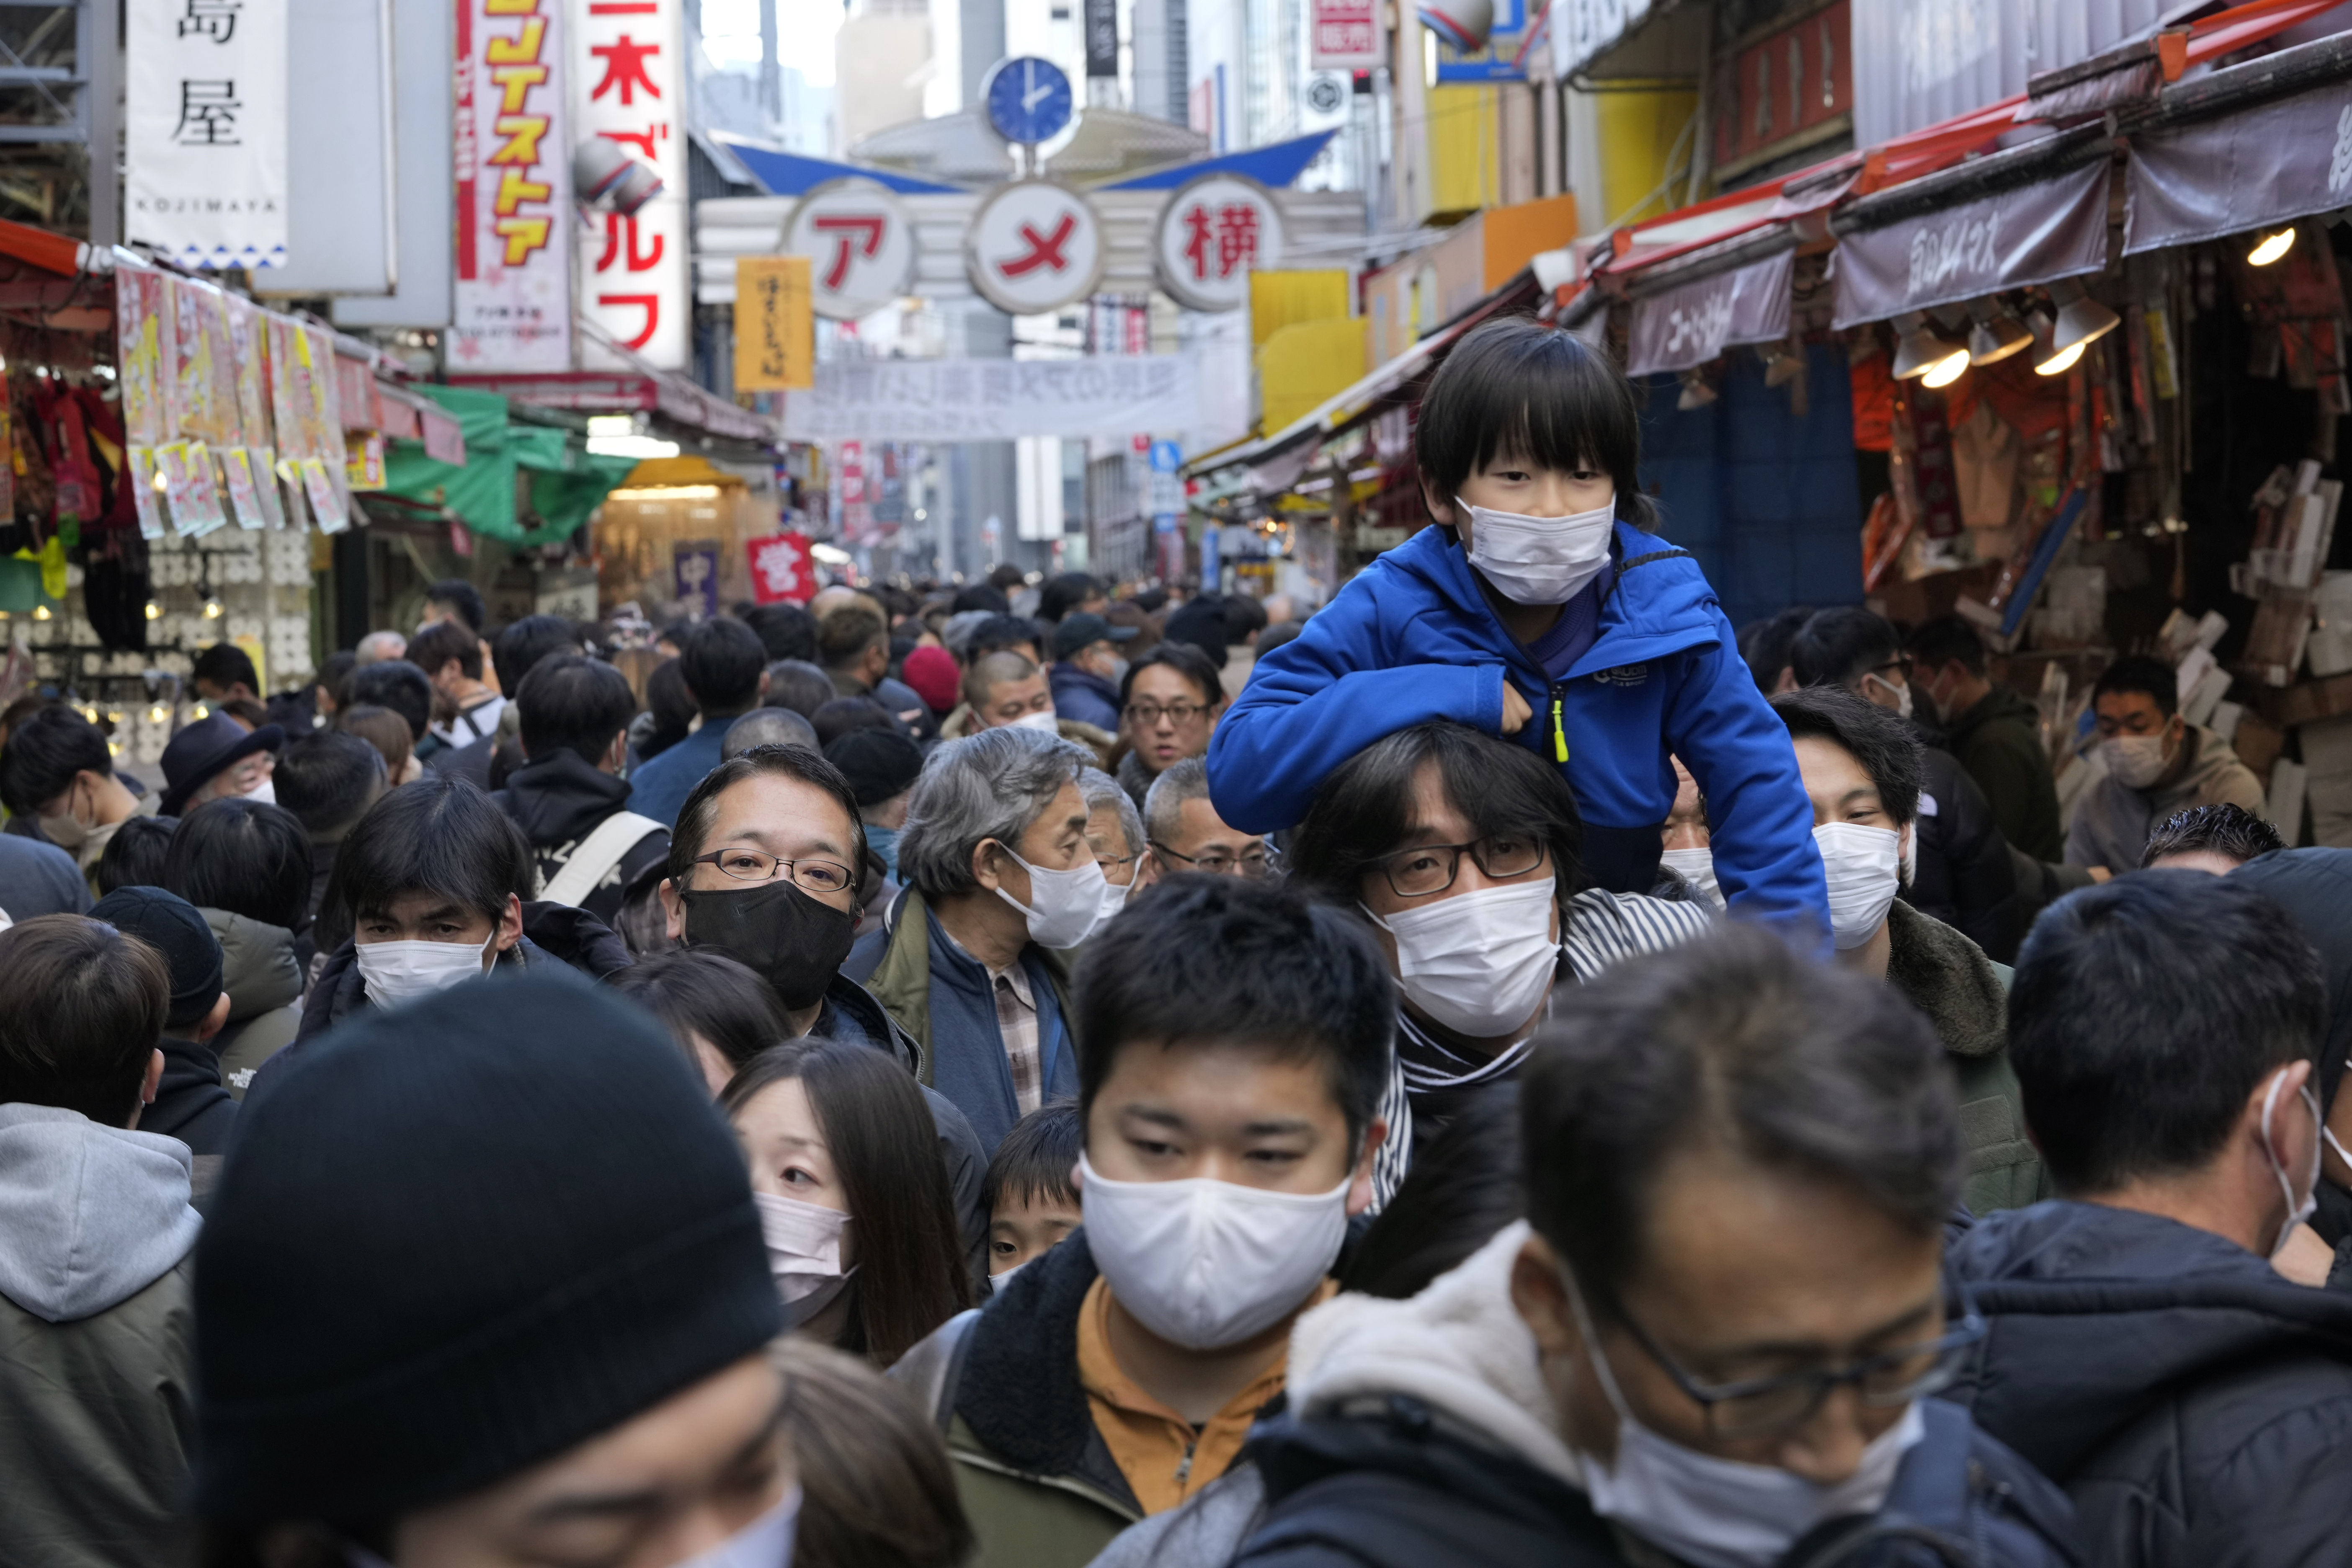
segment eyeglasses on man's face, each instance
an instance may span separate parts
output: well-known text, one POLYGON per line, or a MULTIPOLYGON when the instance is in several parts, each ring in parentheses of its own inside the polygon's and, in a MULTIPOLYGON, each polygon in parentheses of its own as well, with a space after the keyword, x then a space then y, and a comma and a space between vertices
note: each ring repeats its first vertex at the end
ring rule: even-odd
POLYGON ((1123 710, 1129 724, 1140 729, 1157 728, 1163 721, 1181 729, 1200 720, 1211 710, 1208 705, 1188 702, 1162 704, 1135 701, 1123 710))
POLYGON ((1378 858, 1375 861, 1396 895, 1402 898, 1425 897, 1450 889, 1457 878, 1461 858, 1466 853, 1484 875, 1496 880, 1532 873, 1543 864, 1546 847, 1539 839, 1512 835, 1493 835, 1472 843, 1415 847, 1378 858))
POLYGON ((695 858, 693 865, 712 864, 725 876, 743 882, 766 882, 773 879, 782 872, 804 891, 822 894, 840 893, 855 886, 856 877, 850 868, 833 861, 819 859, 787 860, 755 849, 730 847, 695 858))
POLYGON ((1218 850, 1201 857, 1186 856, 1158 841, 1152 841, 1151 847, 1162 857, 1186 865, 1196 870, 1212 875, 1238 875, 1249 878, 1262 878, 1270 874, 1276 862, 1273 854, 1262 847, 1250 848, 1236 858, 1218 850))

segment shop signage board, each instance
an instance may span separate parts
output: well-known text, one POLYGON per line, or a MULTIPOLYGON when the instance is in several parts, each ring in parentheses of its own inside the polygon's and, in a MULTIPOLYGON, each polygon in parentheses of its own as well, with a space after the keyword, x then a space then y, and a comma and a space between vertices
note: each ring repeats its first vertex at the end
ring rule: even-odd
POLYGON ((288 0, 239 0, 235 4, 185 0, 130 0, 124 18, 127 68, 125 89, 126 234, 185 268, 253 269, 284 265, 288 253, 288 0))
POLYGON ((571 246, 572 226, 562 0, 458 0, 455 37, 456 281, 449 368, 461 373, 564 372, 572 369, 571 246))
POLYGON ((966 266, 975 289, 990 303, 1012 315, 1046 314, 1090 296, 1102 271, 1104 260, 1102 225, 1092 205, 1078 193, 1052 180, 1015 181, 997 187, 978 208, 966 233, 966 266))
POLYGON ((1687 369, 1714 360, 1729 346, 1782 341, 1790 335, 1794 251, 1696 281, 1633 304, 1626 370, 1635 375, 1687 369))
POLYGON ((903 360, 835 363, 818 365, 814 391, 787 394, 783 419, 785 438, 798 442, 850 438, 933 441, 996 440, 1038 436, 1124 439, 1139 429, 1186 429, 1199 426, 1201 400, 1196 360, 1181 355, 1116 355, 1062 361, 903 360))
POLYGON ((1374 0, 1310 0, 1310 37, 1311 68, 1316 70, 1349 70, 1375 68, 1386 63, 1382 44, 1382 32, 1374 0))
POLYGON ((680 608, 702 620, 718 613, 720 543, 714 540, 677 542, 673 547, 674 593, 680 608))
POLYGON ((1565 80, 1646 20, 1655 0, 1554 0, 1549 26, 1556 78, 1565 80))
POLYGON ((806 604, 817 591, 809 535, 794 530, 746 542, 754 600, 761 605, 787 601, 806 604))
POLYGON ((1116 0, 1084 0, 1083 15, 1086 55, 1086 72, 1089 80, 1116 80, 1118 75, 1118 29, 1116 0))
POLYGON ((814 314, 810 297, 812 260, 801 256, 739 257, 734 322, 734 389, 739 392, 803 389, 811 385, 814 363, 814 314))
MULTIPOLYGON (((612 340, 659 370, 686 370, 690 355, 690 246, 682 0, 571 0, 570 88, 575 141, 601 136, 654 169, 663 180, 663 190, 634 214, 599 213, 576 258, 579 315, 612 340)), ((580 345, 582 367, 616 369, 626 364, 590 339, 580 345)))
POLYGON ((2124 248, 2127 254, 2221 237, 2352 205, 2352 87, 2339 83, 2177 130, 2134 136, 2128 164, 2124 248))
POLYGON ((1970 300, 1993 291, 2046 283, 2103 268, 2107 251, 2108 164, 2104 161, 2053 178, 1842 237, 1834 258, 1835 326, 1842 329, 1909 311, 1970 300))
POLYGON ((1230 174, 1212 173, 1178 188, 1160 212, 1156 227, 1154 252, 1160 279, 1166 290, 1183 307, 1202 311, 1220 311, 1240 308, 1248 302, 1251 272, 1283 266, 1284 236, 1281 214, 1272 193, 1254 180, 1230 174))
POLYGON ((891 191, 875 182, 853 179, 831 183, 814 189, 795 206, 783 226, 782 251, 812 258, 813 307, 817 314, 832 320, 855 320, 890 303, 905 292, 912 279, 919 250, 915 228, 905 205, 891 191))

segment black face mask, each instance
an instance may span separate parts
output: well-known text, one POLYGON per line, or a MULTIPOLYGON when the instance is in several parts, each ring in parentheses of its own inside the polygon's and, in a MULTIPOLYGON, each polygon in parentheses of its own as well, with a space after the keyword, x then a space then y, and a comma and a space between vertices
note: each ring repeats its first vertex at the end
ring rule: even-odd
POLYGON ((733 958, 761 976, 789 1010, 804 1009, 821 1001, 854 943, 856 918, 814 899, 785 879, 745 889, 688 889, 679 895, 686 908, 685 936, 688 946, 733 958))

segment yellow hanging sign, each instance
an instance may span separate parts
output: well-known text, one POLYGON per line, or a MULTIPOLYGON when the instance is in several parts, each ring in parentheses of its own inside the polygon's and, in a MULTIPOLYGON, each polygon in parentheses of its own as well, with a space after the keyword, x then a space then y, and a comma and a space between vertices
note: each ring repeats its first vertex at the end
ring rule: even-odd
POLYGON ((789 256, 739 257, 735 309, 735 391, 747 392, 806 389, 814 386, 814 337, 810 258, 789 256))

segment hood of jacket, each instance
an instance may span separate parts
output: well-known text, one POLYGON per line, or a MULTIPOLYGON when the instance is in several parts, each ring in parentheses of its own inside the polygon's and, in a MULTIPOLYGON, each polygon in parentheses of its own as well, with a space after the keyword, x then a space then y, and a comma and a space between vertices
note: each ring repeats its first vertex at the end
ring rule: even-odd
POLYGON ((2194 749, 2187 766, 2179 777, 2148 793, 2151 798, 2164 804, 2167 812, 2181 808, 2171 802, 2184 803, 2219 797, 2210 787, 2221 778, 2243 766, 2231 745, 2204 725, 2187 725, 2186 733, 2194 749))
POLYGON ((77 1111, 18 1102, 0 1105, 0 1293, 47 1322, 73 1321, 107 1310, 139 1292, 178 1264, 194 1246, 202 1222, 189 1203, 193 1161, 186 1144, 159 1134, 100 1126, 77 1111))
MULTIPOLYGON (((1612 585, 1602 601, 1596 640, 1568 671, 1568 679, 1636 664, 1717 640, 1718 600, 1701 571, 1675 546, 1620 521, 1612 542, 1612 585)), ((1427 601, 1430 612, 1418 619, 1415 630, 1428 641, 1420 657, 1432 662, 1462 665, 1491 663, 1496 647, 1512 648, 1514 663, 1539 687, 1550 680, 1507 635, 1498 637, 1499 625, 1452 530, 1435 526, 1421 530, 1403 544, 1379 556, 1366 571, 1391 573, 1395 582, 1381 584, 1384 597, 1399 584, 1427 601)))
POLYGON ((2352 1297, 2288 1283, 2261 1258, 2220 1237, 2160 1216, 2088 1204, 2052 1201, 1987 1215, 1958 1238, 1948 1254, 1952 1271, 1970 1290, 1989 1330, 1948 1397, 1969 1403, 1979 1424, 2062 1484, 2110 1438, 2192 1380, 2284 1352, 2352 1361, 2352 1297))
POLYGON ((1580 1487, 1581 1471, 1566 1442, 1542 1378, 1535 1339, 1512 1305, 1508 1279, 1531 1227, 1521 1220, 1505 1228, 1471 1258, 1409 1300, 1396 1301, 1345 1292, 1302 1315, 1293 1331, 1286 1390, 1291 1409, 1306 1421, 1336 1415, 1356 1400, 1405 1394, 1494 1447, 1557 1479, 1580 1487))
POLYGON ((1028 1475, 1053 1476, 1078 1472, 1085 1463, 1093 1425, 1075 1352, 1080 1310, 1097 1272, 1082 1229, 1071 1233, 993 1295, 973 1327, 954 1401, 955 1411, 982 1444, 1028 1475))
POLYGON ((205 908, 199 910, 219 943, 223 953, 223 988, 232 999, 228 1022, 234 1024, 298 1001, 302 994, 302 973, 295 954, 295 932, 219 909, 205 908))
POLYGON ((1947 717, 1946 729, 1949 742, 1956 748, 1978 729, 1990 722, 2003 720, 2014 720, 2038 731, 2040 713, 2035 704, 2014 689, 1994 682, 1986 696, 1958 714, 1947 717))
POLYGON ((545 760, 528 763, 509 775, 499 801, 535 847, 560 844, 583 837, 608 816, 625 806, 633 790, 627 780, 602 772, 566 748, 545 760))
POLYGON ((523 941, 518 945, 527 957, 551 957, 596 980, 603 981, 631 965, 635 959, 621 938, 598 917, 579 907, 536 900, 522 903, 523 941))
POLYGON ((2006 995, 1994 965, 1979 946, 1960 931, 1897 900, 1889 907, 1887 981, 1928 1016, 1947 1051, 1964 1057, 1988 1057, 2000 1052, 2006 1044, 2006 995))

